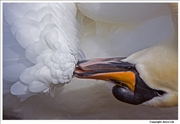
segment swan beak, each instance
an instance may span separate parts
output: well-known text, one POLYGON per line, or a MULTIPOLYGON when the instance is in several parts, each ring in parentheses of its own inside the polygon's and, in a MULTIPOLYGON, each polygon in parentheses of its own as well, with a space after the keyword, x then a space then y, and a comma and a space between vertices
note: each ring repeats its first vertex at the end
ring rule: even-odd
POLYGON ((77 63, 77 66, 74 72, 74 76, 78 77, 76 78, 92 79, 103 80, 114 83, 119 86, 128 88, 128 89, 134 93, 135 87, 136 79, 135 65, 134 65, 130 63, 121 61, 121 60, 125 58, 103 58, 99 59, 83 60, 77 63))

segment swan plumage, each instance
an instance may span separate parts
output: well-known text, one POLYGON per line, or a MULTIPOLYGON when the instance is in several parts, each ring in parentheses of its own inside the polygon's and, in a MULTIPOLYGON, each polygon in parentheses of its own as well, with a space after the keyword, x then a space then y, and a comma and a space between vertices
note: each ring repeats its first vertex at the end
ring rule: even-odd
MULTIPOLYGON (((161 4, 157 5, 152 9, 162 8, 156 13, 155 17, 151 12, 152 17, 141 22, 139 19, 130 21, 126 13, 122 13, 121 17, 126 17, 126 20, 118 20, 124 18, 119 18, 116 20, 110 20, 117 15, 113 15, 109 21, 107 16, 100 21, 96 10, 102 8, 104 15, 110 9, 106 9, 107 4, 84 4, 78 3, 77 5, 71 4, 56 4, 50 3, 46 4, 38 3, 32 4, 26 3, 4 4, 3 5, 3 27, 4 25, 3 32, 4 37, 3 42, 3 76, 4 108, 4 112, 7 113, 13 109, 13 112, 18 113, 17 117, 33 119, 36 118, 55 118, 121 118, 123 106, 118 108, 118 105, 127 106, 114 100, 108 88, 104 82, 88 81, 83 81, 78 79, 74 79, 69 83, 64 85, 65 82, 69 82, 71 80, 73 71, 78 60, 84 59, 84 53, 87 58, 100 57, 127 56, 133 53, 153 45, 158 42, 167 38, 173 33, 173 27, 169 10, 167 4, 161 4), (116 113, 110 117, 108 114, 112 109, 116 113), (150 32, 144 35, 140 35, 144 32, 150 32), (61 59, 60 63, 61 67, 60 68, 58 63, 61 59), (68 42, 62 42, 62 40, 67 40, 68 42), (65 71, 59 72, 59 70, 69 70, 65 71), (74 39, 69 41, 68 38, 74 39), (50 61, 55 63, 49 64, 50 61), (137 43, 137 47, 133 45, 137 43), (118 49, 120 45, 122 49, 118 49), (68 61, 71 65, 67 65, 68 61), (16 99, 17 95, 20 99, 16 99), (11 99, 11 103, 7 102, 11 99), (82 49, 80 47, 80 40, 82 49), (93 47, 95 50, 91 51, 93 47), (117 21, 123 21, 120 23, 117 21), (97 103, 92 105, 91 103, 97 103), (66 38, 61 40, 61 38, 66 38), (108 46, 113 45, 113 47, 108 46), (46 57, 42 59, 45 55, 46 57), (20 100, 24 102, 19 102, 20 100)), ((109 4, 108 7, 116 6, 116 8, 120 5, 122 6, 127 4, 109 4)), ((153 3, 149 8, 153 7, 153 3)), ((144 4, 145 6, 149 4, 144 4)))
MULTIPOLYGON (((79 43, 77 23, 75 18, 77 9, 74 4, 63 4, 65 5, 57 4, 35 4, 11 4, 4 8, 4 16, 7 21, 11 26, 11 31, 13 35, 16 39, 20 46, 24 48, 25 54, 20 58, 24 60, 24 63, 17 62, 16 64, 11 64, 10 67, 7 64, 4 68, 4 75, 7 76, 4 80, 9 79, 13 79, 9 75, 9 68, 15 68, 19 76, 15 77, 18 79, 11 81, 16 82, 11 88, 11 93, 18 96, 22 100, 38 93, 43 92, 49 92, 53 95, 53 89, 54 85, 60 85, 69 82, 71 80, 75 66, 78 60, 83 58, 83 53, 79 47, 79 43), (30 64, 23 68, 17 66, 17 65, 21 66, 25 63, 30 64), (68 17, 64 18, 64 12, 68 13, 68 17)), ((10 58, 4 59, 4 63, 11 62, 16 57, 7 52, 13 52, 13 50, 8 48, 12 47, 4 44, 4 47, 8 49, 4 54, 5 56, 8 54, 10 58)))

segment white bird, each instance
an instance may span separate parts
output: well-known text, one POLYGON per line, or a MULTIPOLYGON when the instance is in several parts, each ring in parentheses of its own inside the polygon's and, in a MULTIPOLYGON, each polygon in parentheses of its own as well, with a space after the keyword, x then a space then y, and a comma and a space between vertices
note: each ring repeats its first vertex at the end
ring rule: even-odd
MULTIPOLYGON (((116 100, 111 93, 111 89, 107 88, 107 83, 100 81, 92 81, 72 79, 74 70, 76 65, 79 60, 85 59, 84 53, 87 58, 99 57, 128 56, 133 53, 153 45, 172 36, 173 28, 169 7, 165 4, 124 4, 120 3, 116 4, 90 4, 56 3, 23 3, 5 4, 4 2, 3 7, 3 95, 3 111, 5 115, 11 115, 23 119, 76 119, 94 119, 98 118, 102 119, 137 118, 151 118, 158 118, 154 115, 142 116, 134 115, 132 111, 143 111, 147 107, 139 106, 140 107, 124 104, 116 100), (123 111, 128 112, 128 116, 124 114, 123 111), (127 107, 132 109, 128 111, 127 107), (80 41, 83 51, 81 50, 80 41)), ((170 96, 173 90, 177 94, 177 76, 172 87, 168 82, 166 87, 160 87, 160 90, 169 90, 170 96)), ((176 117, 177 108, 165 109, 167 110, 151 108, 150 111, 156 113, 159 111, 168 111, 168 115, 172 111, 171 118, 176 117)), ((124 60, 135 64, 139 63, 140 59, 134 59, 135 54, 124 60)), ((174 50, 172 58, 175 58, 174 62, 177 62, 177 49, 174 50)), ((140 75, 145 81, 147 76, 144 72, 145 79, 142 74, 140 75)), ((153 88, 156 84, 147 83, 153 88)), ((177 105, 169 103, 163 106, 177 105)), ((177 63, 175 63, 174 69, 177 69, 177 63)), ((161 119, 167 114, 159 116, 161 119)), ((140 68, 136 69, 140 72, 140 68)), ((154 102, 148 104, 153 105, 154 102)), ((146 81, 151 80, 151 78, 146 81)))
POLYGON ((178 14, 177 4, 170 4, 174 25, 175 32, 170 37, 151 47, 134 53, 126 58, 107 58, 87 60, 80 61, 78 64, 78 67, 76 71, 76 76, 80 78, 86 78, 103 80, 115 83, 117 85, 113 89, 113 94, 118 100, 133 104, 144 104, 152 106, 164 107, 177 106, 178 104, 178 62, 178 52, 177 27, 178 29, 177 22, 177 12, 178 14))

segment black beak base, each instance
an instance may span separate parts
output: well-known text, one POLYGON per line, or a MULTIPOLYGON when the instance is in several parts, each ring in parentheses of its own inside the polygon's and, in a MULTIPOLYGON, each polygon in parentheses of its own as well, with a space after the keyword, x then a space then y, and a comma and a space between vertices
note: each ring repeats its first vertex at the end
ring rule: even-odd
POLYGON ((120 101, 131 104, 135 105, 142 104, 142 103, 147 101, 153 98, 158 96, 162 96, 165 92, 160 90, 156 90, 149 88, 139 76, 140 75, 136 75, 136 82, 135 89, 134 93, 128 89, 120 86, 117 86, 117 85, 113 87, 112 92, 114 96, 114 97, 120 101))

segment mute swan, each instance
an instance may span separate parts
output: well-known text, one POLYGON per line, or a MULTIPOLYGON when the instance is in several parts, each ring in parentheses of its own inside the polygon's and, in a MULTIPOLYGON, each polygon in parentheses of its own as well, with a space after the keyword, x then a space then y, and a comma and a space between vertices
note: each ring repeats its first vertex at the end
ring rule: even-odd
POLYGON ((159 108, 149 108, 142 106, 132 106, 127 104, 121 103, 114 98, 106 83, 101 81, 94 81, 80 80, 75 78, 71 79, 76 64, 78 60, 85 59, 84 52, 87 58, 100 57, 127 56, 135 52, 151 46, 158 42, 167 38, 172 35, 173 29, 169 9, 166 4, 124 4, 120 3, 116 4, 83 4, 49 3, 12 3, 14 4, 4 3, 3 6, 3 89, 3 112, 5 115, 12 116, 23 119, 106 119, 116 119, 161 118, 177 118, 177 108, 157 109, 159 108), (146 17, 140 15, 140 17, 132 16, 139 12, 139 9, 145 12, 146 17), (128 10, 132 10, 130 14, 132 18, 128 18, 128 10), (134 114, 134 112, 139 113, 143 112, 143 115, 139 114, 134 114), (119 16, 113 15, 115 11, 119 16), (119 44, 123 47, 119 50, 119 44), (144 113, 148 108, 148 111, 145 115, 144 113), (80 42, 81 41, 82 50, 81 51, 80 42), (143 32, 152 32, 148 34, 143 32), (157 116, 158 112, 162 114, 157 116), (119 12, 118 9, 124 10, 119 12), (145 17, 141 20, 138 18, 145 17), (145 41, 139 43, 140 40, 145 41), (136 46, 130 44, 138 44, 136 46), (127 49, 128 46, 132 49, 127 49), (168 115, 161 113, 168 113, 168 115))
POLYGON ((172 36, 151 47, 135 53, 126 58, 106 58, 87 60, 83 60, 78 62, 78 66, 75 72, 76 76, 80 78, 105 80, 116 84, 112 90, 113 94, 118 100, 132 104, 147 104, 145 105, 164 107, 177 106, 178 104, 178 62, 178 40, 177 29, 178 27, 177 22, 178 4, 169 4, 172 11, 172 15, 174 23, 174 27, 175 31, 172 36))

